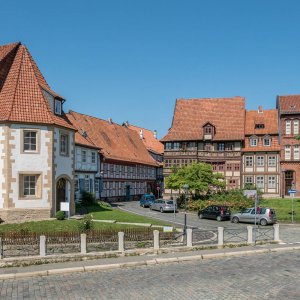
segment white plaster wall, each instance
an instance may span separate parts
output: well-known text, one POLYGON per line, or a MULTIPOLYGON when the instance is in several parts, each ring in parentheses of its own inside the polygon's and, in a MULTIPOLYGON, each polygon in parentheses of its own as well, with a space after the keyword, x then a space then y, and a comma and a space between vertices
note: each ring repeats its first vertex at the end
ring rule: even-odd
POLYGON ((80 146, 75 146, 75 154, 76 152, 75 159, 75 168, 76 170, 85 171, 93 171, 97 172, 98 171, 97 169, 98 153, 96 150, 92 150, 92 149, 80 146), (82 152, 83 150, 86 151, 86 162, 82 162, 82 152), (96 158, 95 163, 92 163, 92 152, 94 152, 96 156, 95 155, 96 158))
POLYGON ((6 192, 5 191, 2 186, 5 181, 5 179, 3 175, 4 165, 4 159, 5 155, 4 150, 4 145, 1 143, 5 140, 4 131, 4 125, 2 124, 0 124, 0 173, 0 208, 3 208, 3 204, 4 200, 2 195, 6 192))
POLYGON ((9 196, 12 198, 16 208, 50 208, 50 204, 48 201, 48 195, 49 189, 44 186, 48 183, 45 177, 48 170, 51 170, 51 166, 48 165, 48 157, 50 154, 46 145, 47 142, 50 142, 46 135, 48 131, 46 126, 25 125, 13 124, 11 127, 11 133, 13 140, 9 143, 16 146, 12 150, 12 178, 17 180, 16 182, 12 182, 12 192, 9 196), (42 179, 42 195, 41 199, 37 199, 19 200, 19 172, 34 172, 41 173, 42 179), (22 153, 21 129, 40 129, 40 136, 39 153, 22 153))
POLYGON ((66 175, 70 177, 73 181, 73 171, 74 147, 74 132, 70 130, 62 129, 58 128, 54 128, 54 147, 55 151, 54 154, 55 176, 55 181, 59 176, 64 175, 66 175), (60 154, 60 132, 68 133, 69 135, 69 154, 68 156, 64 156, 60 154))

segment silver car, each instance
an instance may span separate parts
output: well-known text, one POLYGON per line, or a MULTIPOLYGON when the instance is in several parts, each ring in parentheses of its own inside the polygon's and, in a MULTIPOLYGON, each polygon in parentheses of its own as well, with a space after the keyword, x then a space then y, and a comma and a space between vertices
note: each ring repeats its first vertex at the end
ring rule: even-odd
POLYGON ((244 209, 240 212, 232 215, 231 218, 231 222, 236 223, 242 222, 251 223, 255 223, 255 217, 257 223, 263 226, 276 223, 277 220, 275 210, 271 208, 259 207, 256 208, 256 212, 255 214, 255 209, 253 206, 252 208, 248 208, 244 209))
POLYGON ((173 211, 177 209, 177 205, 175 204, 173 200, 156 199, 155 202, 150 205, 150 209, 153 210, 157 210, 161 212, 167 212, 173 211))

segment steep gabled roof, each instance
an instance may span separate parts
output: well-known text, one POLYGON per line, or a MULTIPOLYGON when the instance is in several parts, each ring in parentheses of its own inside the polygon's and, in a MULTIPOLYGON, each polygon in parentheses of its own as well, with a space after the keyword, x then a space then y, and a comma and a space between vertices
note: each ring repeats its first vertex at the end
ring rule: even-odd
POLYGON ((215 131, 214 140, 244 140, 245 108, 245 99, 241 97, 234 97, 232 98, 215 98, 193 99, 178 99, 176 102, 172 125, 171 129, 161 141, 166 142, 166 141, 201 140, 203 139, 203 126, 209 122, 215 126, 215 131))
POLYGON ((70 121, 78 130, 86 133, 87 137, 93 144, 101 149, 101 154, 107 159, 136 163, 154 166, 158 166, 152 157, 151 157, 143 143, 140 139, 138 134, 134 131, 125 127, 112 122, 107 121, 94 117, 82 114, 72 111, 71 111, 66 115, 70 121))
POLYGON ((141 139, 148 150, 156 153, 162 155, 164 152, 164 147, 162 143, 155 137, 153 132, 150 130, 140 127, 134 125, 128 124, 125 123, 124 125, 128 128, 135 131, 136 132, 140 135, 141 130, 142 130, 143 138, 141 139))
POLYGON ((291 113, 291 114, 300 112, 300 95, 287 95, 285 96, 278 96, 277 99, 277 107, 280 113, 287 113, 287 114, 291 113))
POLYGON ((278 135, 278 110, 276 109, 273 109, 269 110, 263 110, 261 114, 256 110, 252 110, 246 111, 246 116, 245 135, 254 135, 252 134, 263 135, 267 134, 274 135, 278 135), (257 124, 263 124, 265 128, 259 128, 261 129, 255 128, 256 123, 257 124))
POLYGON ((43 89, 54 95, 55 98, 63 99, 52 91, 35 63, 26 47, 19 43, 0 46, 0 122, 19 122, 26 123, 53 124, 72 129, 74 129, 63 113, 62 117, 54 114, 51 109, 48 101, 43 94, 43 89))

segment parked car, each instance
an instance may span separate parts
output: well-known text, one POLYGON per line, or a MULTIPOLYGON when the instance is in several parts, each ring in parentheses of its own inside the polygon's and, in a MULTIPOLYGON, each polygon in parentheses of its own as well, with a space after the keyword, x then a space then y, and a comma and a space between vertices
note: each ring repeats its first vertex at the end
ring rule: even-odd
POLYGON ((230 210, 228 206, 216 205, 213 205, 209 206, 204 209, 198 211, 198 215, 199 219, 205 219, 203 218, 210 219, 214 219, 218 221, 229 220, 230 220, 230 214, 231 216, 230 210))
POLYGON ((150 205, 150 209, 153 210, 157 210, 161 212, 172 212, 177 210, 177 206, 174 200, 170 200, 158 199, 156 201, 150 205))
POLYGON ((140 199, 140 206, 145 207, 143 208, 148 207, 150 207, 151 204, 154 203, 155 199, 155 196, 150 194, 144 194, 140 199))
POLYGON ((276 223, 277 219, 276 218, 276 214, 275 210, 271 208, 261 207, 257 207, 257 211, 255 214, 255 209, 253 206, 252 208, 248 208, 244 209, 240 212, 232 215, 231 221, 234 223, 244 222, 249 223, 255 223, 255 215, 257 224, 259 224, 263 226, 276 223))

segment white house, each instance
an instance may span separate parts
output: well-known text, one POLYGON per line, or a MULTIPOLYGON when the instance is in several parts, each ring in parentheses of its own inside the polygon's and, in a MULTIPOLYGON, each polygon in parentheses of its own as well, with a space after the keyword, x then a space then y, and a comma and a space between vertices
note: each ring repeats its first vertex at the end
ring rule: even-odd
POLYGON ((69 202, 71 213, 74 212, 74 139, 75 129, 66 117, 63 111, 63 104, 65 100, 60 96, 51 90, 26 47, 20 43, 0 46, 0 154, 0 171, 2 175, 0 179, 0 217, 7 222, 15 222, 35 219, 44 219, 54 215, 60 208, 60 202, 69 202))

